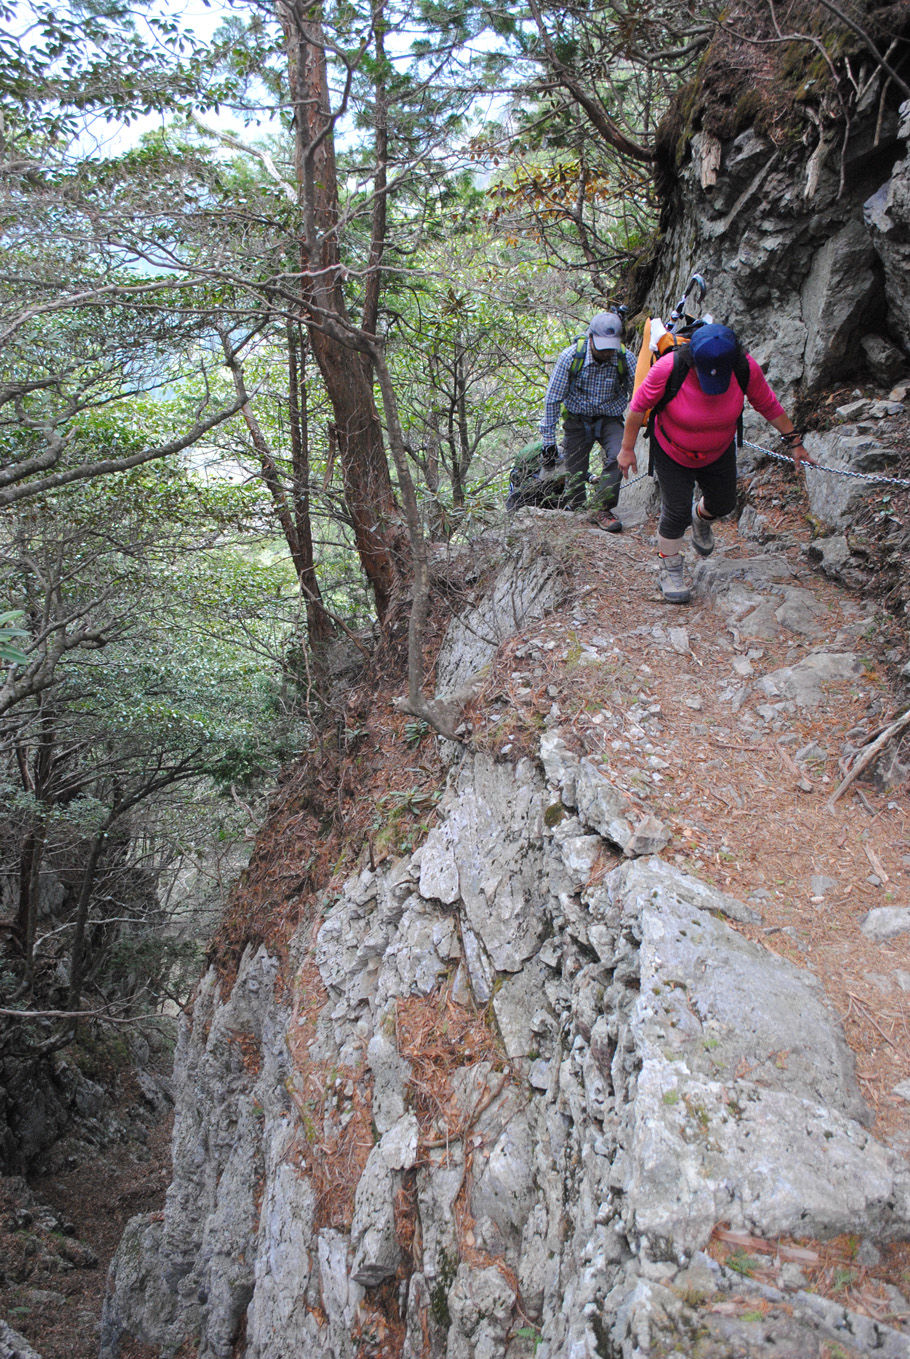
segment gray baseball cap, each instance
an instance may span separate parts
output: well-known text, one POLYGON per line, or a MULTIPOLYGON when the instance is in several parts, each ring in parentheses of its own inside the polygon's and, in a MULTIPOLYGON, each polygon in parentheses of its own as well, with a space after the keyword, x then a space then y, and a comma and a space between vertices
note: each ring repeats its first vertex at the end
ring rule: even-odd
POLYGON ((619 350, 622 344, 623 324, 621 316, 612 312, 602 312, 595 315, 588 326, 587 333, 593 348, 598 351, 619 350))

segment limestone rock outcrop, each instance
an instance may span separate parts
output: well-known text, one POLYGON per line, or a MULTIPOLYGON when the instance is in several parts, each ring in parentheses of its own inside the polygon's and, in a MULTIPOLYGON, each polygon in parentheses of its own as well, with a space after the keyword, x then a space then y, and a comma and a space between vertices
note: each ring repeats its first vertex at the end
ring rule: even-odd
POLYGON ((907 283, 910 272, 910 171, 910 101, 877 119, 874 99, 838 140, 818 137, 817 155, 808 156, 802 142, 782 143, 750 126, 726 142, 698 132, 680 150, 668 227, 661 238, 647 303, 650 314, 667 315, 690 273, 700 272, 709 284, 706 306, 714 317, 737 330, 784 401, 845 380, 881 379, 889 386, 901 372, 910 374, 910 319, 907 283), (710 149, 711 173, 705 171, 710 149))
MULTIPOLYGON (((805 1294, 787 1296, 725 1271, 704 1253, 716 1223, 762 1236, 854 1233, 883 1243, 910 1232, 910 1166, 872 1138, 841 1029, 812 975, 743 937, 727 921, 756 919, 755 910, 654 858, 621 858, 608 781, 571 754, 558 730, 545 734, 539 763, 511 765, 473 754, 452 769, 436 827, 413 855, 351 879, 337 901, 323 903, 324 921, 312 943, 306 930, 292 944, 298 991, 279 1000, 273 985, 276 964, 263 949, 246 955, 229 995, 207 976, 178 1051, 174 1176, 162 1220, 134 1219, 114 1263, 101 1354, 115 1359, 125 1331, 171 1357, 190 1336, 201 1359, 229 1359, 242 1332, 246 1359, 352 1359, 366 1327, 382 1328, 380 1298, 393 1281, 405 1320, 400 1352, 409 1359, 477 1359, 685 1353, 695 1331, 716 1337, 716 1355, 747 1353, 755 1315, 807 1355, 844 1338, 844 1314, 805 1294), (320 1159, 347 1157, 349 1213, 326 1201, 320 1159), (434 1053, 432 1070, 421 1065, 407 1035, 417 1022, 434 1053), (754 1299, 759 1311, 725 1306, 732 1293, 754 1299)), ((888 1357, 906 1353, 906 1338, 866 1318, 848 1317, 849 1335, 888 1357)))

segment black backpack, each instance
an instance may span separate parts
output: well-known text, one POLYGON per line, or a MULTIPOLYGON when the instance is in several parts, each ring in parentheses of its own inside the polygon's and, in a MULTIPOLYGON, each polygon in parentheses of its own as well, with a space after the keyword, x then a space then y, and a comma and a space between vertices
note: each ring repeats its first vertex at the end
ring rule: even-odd
MULTIPOLYGON (((686 343, 675 348, 673 352, 673 365, 663 393, 649 412, 648 427, 649 436, 653 438, 655 429, 654 416, 666 407, 678 394, 694 362, 690 345, 686 343)), ((745 398, 750 378, 750 370, 746 352, 738 345, 733 360, 733 372, 745 398)), ((739 448, 743 445, 743 417, 741 413, 737 425, 736 443, 739 448)))
POLYGON ((524 447, 516 458, 510 473, 509 492, 505 508, 509 512, 528 506, 549 509, 562 509, 567 507, 565 474, 541 478, 541 456, 542 442, 537 440, 524 447))

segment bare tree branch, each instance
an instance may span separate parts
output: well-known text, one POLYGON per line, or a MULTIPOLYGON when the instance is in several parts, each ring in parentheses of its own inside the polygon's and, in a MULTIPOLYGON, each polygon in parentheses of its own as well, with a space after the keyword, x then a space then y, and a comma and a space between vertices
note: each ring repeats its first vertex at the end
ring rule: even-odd
MULTIPOLYGON (((230 406, 195 424, 183 435, 172 441, 123 458, 101 459, 31 481, 24 481, 0 493, 0 507, 35 498, 52 489, 106 474, 124 471, 151 461, 165 458, 194 445, 207 433, 238 413, 244 404, 238 400, 230 406)), ((11 468, 6 470, 8 475, 17 469, 11 468)))

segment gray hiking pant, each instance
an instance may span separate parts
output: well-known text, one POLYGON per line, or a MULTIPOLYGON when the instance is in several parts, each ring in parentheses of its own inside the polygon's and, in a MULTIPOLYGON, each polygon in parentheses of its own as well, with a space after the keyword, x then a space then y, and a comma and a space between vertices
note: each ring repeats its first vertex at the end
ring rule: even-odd
POLYGON ((582 511, 586 506, 586 487, 589 470, 591 452, 595 443, 600 443, 603 454, 603 471, 594 486, 591 497, 591 509, 613 509, 618 500, 621 475, 617 460, 622 441, 624 422, 621 417, 607 416, 580 416, 567 413, 564 419, 563 455, 567 476, 566 485, 568 508, 582 511))

